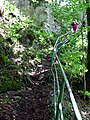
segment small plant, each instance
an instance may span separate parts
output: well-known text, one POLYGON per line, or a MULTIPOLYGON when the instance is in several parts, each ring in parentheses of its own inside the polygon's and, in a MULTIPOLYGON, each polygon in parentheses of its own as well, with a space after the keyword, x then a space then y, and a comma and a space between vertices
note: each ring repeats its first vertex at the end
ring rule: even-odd
POLYGON ((11 102, 14 100, 12 99, 11 99, 7 97, 6 98, 0 99, 0 102, 7 102, 5 103, 11 102))
POLYGON ((13 91, 11 90, 16 91, 21 89, 21 84, 15 81, 9 80, 1 82, 0 89, 1 94, 2 92, 13 91))
POLYGON ((79 91, 79 93, 83 95, 84 97, 84 95, 88 97, 90 100, 90 92, 88 91, 83 92, 85 91, 79 91))

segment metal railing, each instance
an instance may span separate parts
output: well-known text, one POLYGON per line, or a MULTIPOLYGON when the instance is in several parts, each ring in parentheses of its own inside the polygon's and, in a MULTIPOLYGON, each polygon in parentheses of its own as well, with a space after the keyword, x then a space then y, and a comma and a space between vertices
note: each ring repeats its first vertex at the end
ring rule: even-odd
POLYGON ((77 119, 78 120, 82 120, 81 114, 80 113, 76 102, 70 86, 69 83, 69 82, 63 68, 59 58, 58 53, 63 45, 64 45, 70 41, 68 39, 64 40, 61 42, 60 41, 61 38, 66 36, 67 38, 67 35, 71 35, 70 32, 67 33, 57 38, 56 43, 55 42, 52 58, 51 71, 53 76, 54 84, 54 120, 64 120, 63 110, 62 105, 64 93, 65 85, 66 83, 67 88, 70 98, 72 104, 73 110, 77 119), (59 79, 57 65, 56 67, 55 61, 57 61, 60 69, 61 69, 62 74, 64 79, 62 80, 61 85, 60 87, 60 84, 59 79))

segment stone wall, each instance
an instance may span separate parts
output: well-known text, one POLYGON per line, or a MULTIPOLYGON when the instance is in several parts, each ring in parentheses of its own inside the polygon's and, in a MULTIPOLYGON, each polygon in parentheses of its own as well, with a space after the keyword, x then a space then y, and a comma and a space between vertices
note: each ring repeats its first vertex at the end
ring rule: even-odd
POLYGON ((35 20, 39 23, 37 24, 42 24, 43 22, 43 27, 44 27, 46 31, 51 32, 59 33, 60 31, 59 25, 58 24, 52 16, 51 14, 52 12, 50 8, 46 8, 44 4, 45 3, 41 3, 39 7, 38 5, 35 9, 33 6, 33 2, 32 4, 29 0, 8 0, 11 4, 15 5, 18 9, 20 9, 22 13, 23 13, 27 16, 30 16, 34 15, 35 16, 35 20))

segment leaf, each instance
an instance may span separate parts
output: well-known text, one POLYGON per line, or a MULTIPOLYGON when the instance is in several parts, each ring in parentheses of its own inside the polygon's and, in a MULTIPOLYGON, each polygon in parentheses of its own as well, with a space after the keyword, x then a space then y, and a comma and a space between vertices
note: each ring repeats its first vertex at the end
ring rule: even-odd
POLYGON ((8 56, 4 56, 3 59, 4 64, 6 64, 8 61, 8 56))

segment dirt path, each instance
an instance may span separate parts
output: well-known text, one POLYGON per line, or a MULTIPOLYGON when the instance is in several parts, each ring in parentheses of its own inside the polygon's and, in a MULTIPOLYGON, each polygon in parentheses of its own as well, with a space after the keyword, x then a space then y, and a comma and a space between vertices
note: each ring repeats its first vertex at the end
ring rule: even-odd
POLYGON ((27 85, 29 86, 25 88, 20 91, 16 92, 12 91, 13 92, 8 92, 0 95, 0 120, 50 120, 50 114, 49 107, 52 95, 53 95, 53 92, 50 88, 48 80, 50 72, 50 61, 48 57, 39 65, 38 66, 37 71, 35 71, 33 75, 31 72, 31 76, 32 82, 34 84, 27 85))
POLYGON ((48 85, 45 83, 37 81, 36 84, 31 87, 28 87, 27 90, 25 90, 17 92, 9 92, 5 94, 0 95, 0 120, 50 120, 50 113, 48 108, 50 103, 51 97, 51 92, 48 85))

